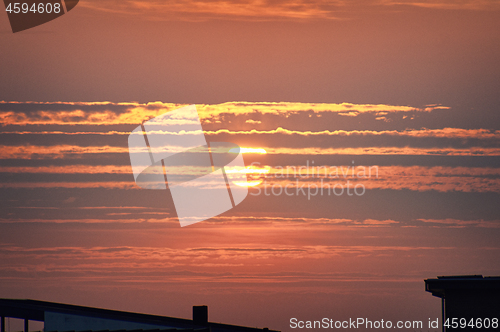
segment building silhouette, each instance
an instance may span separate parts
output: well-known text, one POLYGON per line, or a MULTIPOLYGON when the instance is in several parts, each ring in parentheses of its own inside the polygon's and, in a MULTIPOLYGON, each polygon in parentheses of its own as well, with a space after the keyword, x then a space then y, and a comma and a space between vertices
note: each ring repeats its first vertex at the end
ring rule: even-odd
POLYGON ((494 328, 493 323, 493 319, 500 320, 500 277, 484 277, 481 275, 468 275, 464 276, 441 276, 436 279, 429 279, 425 280, 426 291, 431 292, 433 295, 442 299, 442 322, 454 325, 457 328, 443 326, 443 332, 450 331, 498 331, 500 327, 494 328), (455 317, 456 324, 452 323, 455 317))
POLYGON ((5 317, 24 319, 24 331, 29 332, 29 321, 39 321, 44 322, 44 332, 51 332, 155 332, 267 332, 272 330, 263 327, 263 329, 208 322, 208 306, 193 306, 193 320, 161 316, 144 314, 73 305, 31 300, 9 299, 0 299, 1 332, 5 332, 5 317))

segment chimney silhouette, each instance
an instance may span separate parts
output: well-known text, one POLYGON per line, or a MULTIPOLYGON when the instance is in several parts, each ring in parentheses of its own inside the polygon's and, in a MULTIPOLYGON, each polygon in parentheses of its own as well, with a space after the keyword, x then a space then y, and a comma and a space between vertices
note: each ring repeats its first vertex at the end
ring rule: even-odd
POLYGON ((193 322, 198 323, 196 324, 204 325, 208 323, 208 308, 205 304, 201 306, 193 306, 193 322))

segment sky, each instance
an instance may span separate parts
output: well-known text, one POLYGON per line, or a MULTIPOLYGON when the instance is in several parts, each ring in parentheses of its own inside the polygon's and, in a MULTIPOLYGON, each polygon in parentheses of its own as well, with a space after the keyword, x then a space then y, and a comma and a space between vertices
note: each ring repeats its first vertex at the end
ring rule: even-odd
POLYGON ((500 1, 487 0, 395 1, 384 0, 328 1, 105 1, 81 0, 71 12, 43 25, 13 34, 6 13, 0 16, 0 297, 34 299, 186 318, 191 318, 191 306, 207 304, 211 321, 289 331, 292 316, 302 320, 365 318, 376 320, 426 320, 441 317, 441 301, 424 290, 424 279, 445 275, 500 275, 500 196, 500 33, 500 1), (130 132, 145 121, 189 104, 196 105, 207 142, 231 142, 247 149, 243 156, 251 186, 247 198, 233 209, 208 220, 181 229, 170 192, 142 189, 134 181, 127 143, 130 132))

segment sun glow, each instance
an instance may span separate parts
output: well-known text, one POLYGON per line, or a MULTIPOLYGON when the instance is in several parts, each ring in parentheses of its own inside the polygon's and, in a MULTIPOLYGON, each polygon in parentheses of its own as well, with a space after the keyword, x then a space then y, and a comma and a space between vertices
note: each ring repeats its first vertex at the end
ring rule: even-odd
POLYGON ((241 187, 253 187, 258 185, 262 183, 264 181, 262 180, 257 180, 255 181, 233 181, 234 184, 241 187))
POLYGON ((230 180, 234 177, 233 183, 238 186, 243 187, 253 187, 261 184, 266 176, 270 172, 271 166, 258 167, 251 165, 252 166, 247 166, 243 168, 232 167, 225 170, 226 174, 230 180), (248 178, 244 181, 241 180, 241 175, 243 174, 248 178))
POLYGON ((265 149, 261 148, 249 148, 241 147, 239 148, 234 148, 229 150, 230 153, 240 153, 244 154, 244 153, 263 154, 267 154, 267 152, 265 149))

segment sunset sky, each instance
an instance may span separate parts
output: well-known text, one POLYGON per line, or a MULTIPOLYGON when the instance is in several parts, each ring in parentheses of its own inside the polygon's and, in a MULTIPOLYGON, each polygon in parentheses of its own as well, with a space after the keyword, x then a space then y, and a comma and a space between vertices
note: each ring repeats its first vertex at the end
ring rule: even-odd
POLYGON ((81 0, 71 12, 43 25, 13 35, 6 13, 0 15, 0 298, 25 298, 189 318, 192 305, 208 304, 210 321, 289 331, 289 319, 353 318, 364 317, 375 320, 426 320, 441 316, 441 301, 425 291, 423 279, 444 275, 500 275, 500 0, 393 1, 389 0, 285 1, 166 1, 81 0), (129 133, 146 120, 190 104, 195 104, 208 142, 232 142, 249 149, 243 155, 246 165, 257 171, 247 177, 261 183, 249 189, 249 196, 237 207, 217 217, 181 229, 169 192, 141 189, 134 183, 127 142, 129 133), (273 187, 347 185, 365 187, 364 195, 265 195, 273 187), (279 176, 282 168, 310 166, 337 173, 338 177, 302 173, 287 177, 279 176), (352 176, 352 170, 378 170, 369 177, 352 176))

